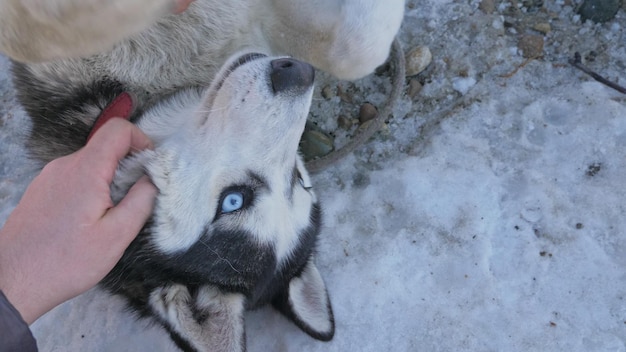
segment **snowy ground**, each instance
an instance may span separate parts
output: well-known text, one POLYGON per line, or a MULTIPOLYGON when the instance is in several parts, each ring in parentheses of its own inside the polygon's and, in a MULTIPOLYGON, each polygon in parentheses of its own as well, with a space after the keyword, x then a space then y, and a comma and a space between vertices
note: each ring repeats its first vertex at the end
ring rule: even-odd
MULTIPOLYGON (((349 158, 313 178, 325 206, 326 220, 317 261, 331 294, 337 325, 336 339, 329 343, 315 342, 268 308, 247 314, 249 351, 626 351, 626 97, 594 81, 568 65, 566 60, 579 50, 591 68, 622 85, 626 84, 626 12, 622 8, 614 21, 601 25, 582 24, 571 8, 572 1, 546 1, 542 10, 514 6, 514 1, 495 1, 495 13, 487 14, 477 8, 480 1, 410 0, 400 38, 406 51, 418 45, 428 45, 433 53, 433 64, 416 78, 425 86, 413 99, 405 96, 395 110, 387 129, 349 158), (526 61, 517 49, 518 39, 536 21, 550 23, 552 31, 543 36, 545 44, 542 58, 526 61)), ((93 291, 64 304, 32 326, 42 351, 170 351, 173 347, 160 327, 148 327, 123 311, 121 300, 93 291)), ((37 168, 25 159, 21 143, 26 124, 23 113, 16 107, 7 75, 8 62, 0 57, 0 223, 8 215, 37 168)), ((368 78, 356 83, 374 102, 378 94, 368 78)))

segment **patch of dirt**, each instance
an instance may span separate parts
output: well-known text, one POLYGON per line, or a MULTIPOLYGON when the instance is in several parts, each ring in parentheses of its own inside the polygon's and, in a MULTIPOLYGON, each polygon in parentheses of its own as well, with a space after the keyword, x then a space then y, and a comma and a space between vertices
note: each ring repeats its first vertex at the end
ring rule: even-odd
MULTIPOLYGON (((579 51, 583 64, 610 80, 618 82, 626 70, 626 12, 622 7, 611 21, 600 24, 582 20, 576 11, 583 0, 485 0, 451 1, 445 7, 435 1, 407 0, 404 23, 399 38, 405 53, 419 47, 429 47, 433 60, 426 69, 417 75, 405 77, 405 92, 395 105, 392 116, 386 117, 387 124, 375 137, 379 143, 368 143, 356 151, 358 162, 374 168, 377 162, 398 153, 414 153, 437 128, 441 120, 450 116, 456 109, 467 108, 491 93, 482 81, 494 81, 504 89, 510 83, 521 70, 535 70, 538 75, 554 75, 554 81, 542 79, 538 82, 520 82, 527 85, 552 84, 557 91, 560 81, 576 76, 581 80, 592 80, 567 62, 579 51)), ((318 128, 329 136, 335 148, 342 146, 352 137, 360 124, 359 112, 363 104, 370 103, 379 110, 391 88, 389 65, 383 65, 376 73, 355 82, 338 81, 327 75, 319 74, 310 119, 318 128)))

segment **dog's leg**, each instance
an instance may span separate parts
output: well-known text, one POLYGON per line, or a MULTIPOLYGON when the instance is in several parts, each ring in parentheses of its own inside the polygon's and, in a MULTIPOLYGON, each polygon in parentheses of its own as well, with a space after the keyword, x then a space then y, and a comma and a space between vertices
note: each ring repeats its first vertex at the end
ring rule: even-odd
POLYGON ((246 350, 243 314, 245 299, 243 295, 223 293, 214 287, 208 286, 201 287, 193 297, 185 286, 176 284, 155 290, 150 295, 150 305, 160 321, 167 327, 178 346, 185 350, 194 351, 234 352, 246 350))
POLYGON ((192 0, 111 0, 107 1, 97 0, 0 0, 0 51, 18 61, 36 62, 62 58, 85 56, 109 49, 116 43, 125 38, 140 31, 156 21, 160 17, 167 14, 184 10, 192 0))
POLYGON ((274 52, 295 56, 309 62, 318 68, 344 79, 357 79, 372 72, 387 59, 394 38, 400 27, 404 11, 404 0, 314 0, 269 0, 271 13, 266 14, 269 20, 265 34, 274 52))

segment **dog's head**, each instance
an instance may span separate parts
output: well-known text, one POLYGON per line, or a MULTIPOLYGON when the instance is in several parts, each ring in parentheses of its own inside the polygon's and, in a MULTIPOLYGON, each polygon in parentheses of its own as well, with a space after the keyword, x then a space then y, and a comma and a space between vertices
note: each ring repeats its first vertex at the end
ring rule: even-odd
POLYGON ((155 141, 155 150, 143 152, 129 158, 119 171, 113 186, 115 193, 123 194, 140 170, 145 170, 159 191, 152 219, 104 283, 114 291, 122 291, 123 280, 140 282, 151 290, 170 283, 186 285, 191 295, 189 306, 207 297, 197 297, 207 285, 222 298, 230 296, 245 297, 220 306, 229 312, 211 312, 208 318, 241 311, 244 307, 251 308, 270 302, 306 332, 319 339, 329 340, 334 332, 334 322, 325 287, 313 260, 315 243, 320 229, 320 209, 302 160, 297 151, 312 98, 314 71, 310 65, 288 58, 272 58, 259 54, 248 54, 233 59, 225 65, 207 91, 189 90, 175 95, 146 113, 137 124, 155 141))

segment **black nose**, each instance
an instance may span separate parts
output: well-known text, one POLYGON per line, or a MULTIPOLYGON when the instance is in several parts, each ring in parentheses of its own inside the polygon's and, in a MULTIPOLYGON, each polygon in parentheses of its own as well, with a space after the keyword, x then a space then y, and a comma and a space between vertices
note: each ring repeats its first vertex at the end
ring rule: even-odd
POLYGON ((312 66, 306 63, 290 58, 282 58, 271 61, 271 77, 272 87, 275 93, 290 91, 294 93, 302 93, 312 86, 315 74, 312 66))

